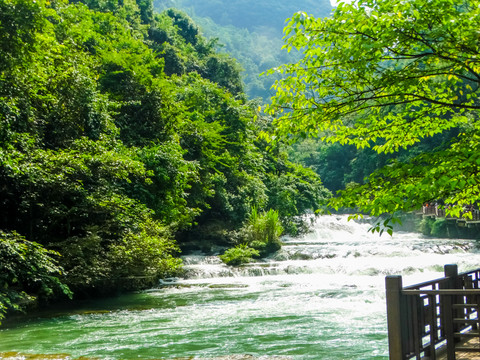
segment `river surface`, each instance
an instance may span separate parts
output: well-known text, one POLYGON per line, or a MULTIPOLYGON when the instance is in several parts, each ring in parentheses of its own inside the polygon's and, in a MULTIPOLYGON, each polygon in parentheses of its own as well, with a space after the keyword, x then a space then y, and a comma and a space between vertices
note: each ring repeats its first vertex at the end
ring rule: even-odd
POLYGON ((40 317, 23 320, 0 331, 0 358, 7 357, 6 352, 17 352, 23 354, 66 354, 67 358, 85 357, 107 359, 224 359, 229 358, 314 360, 377 359, 388 359, 384 284, 386 274, 400 274, 404 276, 404 285, 442 277, 443 264, 458 264, 460 272, 480 267, 480 255, 475 242, 471 240, 426 238, 416 233, 397 232, 392 236, 367 233, 369 225, 352 222, 343 216, 322 216, 316 222, 313 232, 299 238, 285 238, 283 249, 268 260, 237 269, 224 266, 216 256, 191 255, 184 257, 187 273, 185 279, 174 279, 158 289, 84 304, 74 311, 60 311, 40 317))

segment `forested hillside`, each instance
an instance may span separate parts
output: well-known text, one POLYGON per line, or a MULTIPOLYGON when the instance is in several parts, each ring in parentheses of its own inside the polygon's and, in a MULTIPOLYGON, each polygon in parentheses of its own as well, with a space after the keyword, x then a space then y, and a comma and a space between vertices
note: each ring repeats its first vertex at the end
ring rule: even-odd
POLYGON ((302 11, 321 17, 328 16, 332 8, 329 0, 273 1, 233 0, 235 1, 213 0, 196 1, 192 0, 154 0, 154 6, 158 9, 176 8, 185 11, 194 18, 207 38, 218 38, 219 50, 228 53, 239 61, 244 71, 242 75, 246 88, 246 92, 250 98, 261 97, 265 102, 272 95, 271 86, 278 77, 272 76, 260 76, 258 75, 273 67, 298 60, 299 54, 294 52, 281 51, 283 44, 282 37, 286 19, 291 17, 295 12, 302 11))
MULTIPOLYGON (((302 55, 293 49, 289 52, 283 49, 283 29, 287 21, 295 12, 304 11, 317 17, 326 17, 331 13, 332 7, 329 1, 282 1, 278 2, 242 0, 231 1, 213 0, 200 1, 188 0, 154 0, 154 6, 159 9, 178 8, 186 11, 195 18, 202 32, 210 38, 218 38, 218 44, 224 44, 219 50, 230 54, 237 59, 245 70, 242 74, 248 95, 252 97, 261 97, 265 103, 274 92, 271 87, 275 80, 280 78, 280 74, 258 75, 280 65, 298 61, 302 55)), ((375 170, 384 166, 397 155, 378 154, 370 149, 359 149, 351 145, 328 144, 316 139, 307 139, 294 144, 289 151, 290 158, 314 170, 322 179, 325 186, 333 192, 343 189, 350 183, 361 183, 375 170)), ((442 138, 437 137, 426 141, 421 145, 410 151, 405 151, 399 156, 404 159, 422 152, 430 150, 450 136, 448 134, 442 138)))
POLYGON ((280 146, 267 151, 266 144, 256 136, 261 131, 270 132, 270 123, 255 112, 259 104, 248 102, 242 88, 238 64, 232 57, 215 52, 215 43, 201 36, 197 27, 184 13, 171 9, 156 15, 150 0, 99 1, 4 0, 0 4, 0 317, 7 312, 55 299, 63 294, 80 296, 148 286, 158 279, 179 272, 179 245, 208 249, 212 244, 233 245, 251 237, 252 216, 275 215, 287 230, 295 231, 294 216, 316 209, 327 194, 315 172, 290 162, 280 146))

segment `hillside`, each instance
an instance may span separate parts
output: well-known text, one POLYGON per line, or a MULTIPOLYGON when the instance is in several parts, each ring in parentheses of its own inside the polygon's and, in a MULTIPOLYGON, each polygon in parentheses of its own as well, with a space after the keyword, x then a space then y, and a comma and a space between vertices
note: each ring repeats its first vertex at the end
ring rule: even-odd
POLYGON ((248 224, 253 214, 273 213, 286 230, 294 230, 293 218, 310 209, 316 209, 327 192, 314 172, 289 161, 279 148, 268 153, 266 143, 256 136, 262 131, 269 132, 270 122, 256 116, 256 105, 247 101, 243 91, 237 63, 227 55, 217 53, 212 42, 201 36, 195 23, 185 14, 176 10, 154 13, 152 1, 125 0, 120 3, 91 0, 73 1, 10 0, 0 2, 0 216, 0 296, 0 321, 5 314, 69 296, 82 297, 152 286, 161 278, 181 272, 180 248, 195 246, 208 251, 213 245, 230 246, 248 241, 248 224))
POLYGON ((274 77, 259 76, 259 74, 273 67, 286 63, 296 61, 298 55, 281 50, 283 43, 283 29, 286 19, 292 16, 296 11, 302 11, 321 17, 328 16, 332 8, 328 0, 312 1, 314 0, 290 1, 264 1, 260 2, 249 0, 226 1, 218 0, 197 1, 191 0, 154 0, 155 9, 161 10, 172 7, 183 10, 191 16, 200 27, 203 34, 208 38, 218 38, 219 51, 228 53, 239 61, 244 70, 242 77, 245 84, 245 90, 250 98, 260 97, 265 103, 272 94, 270 88, 275 79, 274 77))

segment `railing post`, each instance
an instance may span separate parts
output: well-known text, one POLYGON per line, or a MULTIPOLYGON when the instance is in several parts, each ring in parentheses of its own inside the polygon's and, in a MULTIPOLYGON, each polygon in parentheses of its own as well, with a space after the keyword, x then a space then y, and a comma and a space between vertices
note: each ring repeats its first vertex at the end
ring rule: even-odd
POLYGON ((444 267, 444 273, 445 277, 447 277, 456 278, 458 275, 458 266, 455 264, 446 264, 444 267))
POLYGON ((386 276, 386 292, 387 314, 388 337, 389 345, 389 360, 405 360, 405 348, 404 343, 407 339, 404 339, 404 332, 402 324, 404 319, 402 312, 405 300, 402 294, 402 277, 398 275, 386 276))
MULTIPOLYGON (((455 264, 448 264, 444 265, 444 273, 445 277, 450 278, 446 285, 447 290, 448 289, 461 289, 463 288, 463 284, 459 283, 458 272, 458 266, 455 264)), ((460 300, 459 299, 458 297, 453 297, 452 300, 452 304, 456 303, 460 300)), ((457 313, 454 313, 454 317, 456 317, 457 313)))
MULTIPOLYGON (((455 360, 456 356, 455 351, 455 343, 454 332, 457 330, 453 322, 453 318, 457 316, 456 312, 453 308, 453 304, 457 302, 456 296, 449 296, 445 295, 447 296, 442 296, 443 299, 441 308, 442 314, 443 327, 445 332, 445 336, 447 343, 447 360, 455 360)), ((450 289, 458 288, 458 266, 455 264, 448 264, 444 266, 444 275, 450 279, 444 288, 450 289)))

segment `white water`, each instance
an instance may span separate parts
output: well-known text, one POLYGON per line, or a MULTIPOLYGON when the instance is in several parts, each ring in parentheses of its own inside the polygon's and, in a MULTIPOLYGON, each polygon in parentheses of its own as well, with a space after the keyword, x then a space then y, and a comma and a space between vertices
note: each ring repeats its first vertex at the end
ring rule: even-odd
POLYGON ((249 354, 255 357, 272 356, 294 359, 388 359, 385 309, 384 280, 387 274, 400 274, 404 276, 404 284, 420 282, 441 277, 444 264, 457 263, 461 272, 480 267, 480 257, 474 241, 424 238, 418 234, 396 232, 393 237, 368 233, 369 225, 347 222, 346 216, 325 216, 318 219, 313 232, 303 237, 286 239, 282 250, 267 260, 241 268, 230 268, 224 265, 214 256, 191 255, 184 258, 188 278, 177 280, 162 288, 110 301, 96 302, 85 307, 88 312, 70 313, 51 318, 34 320, 0 331, 0 351, 16 351, 30 353, 67 353, 73 356, 93 356, 110 359, 170 359, 183 357, 212 358, 235 354, 249 354))

